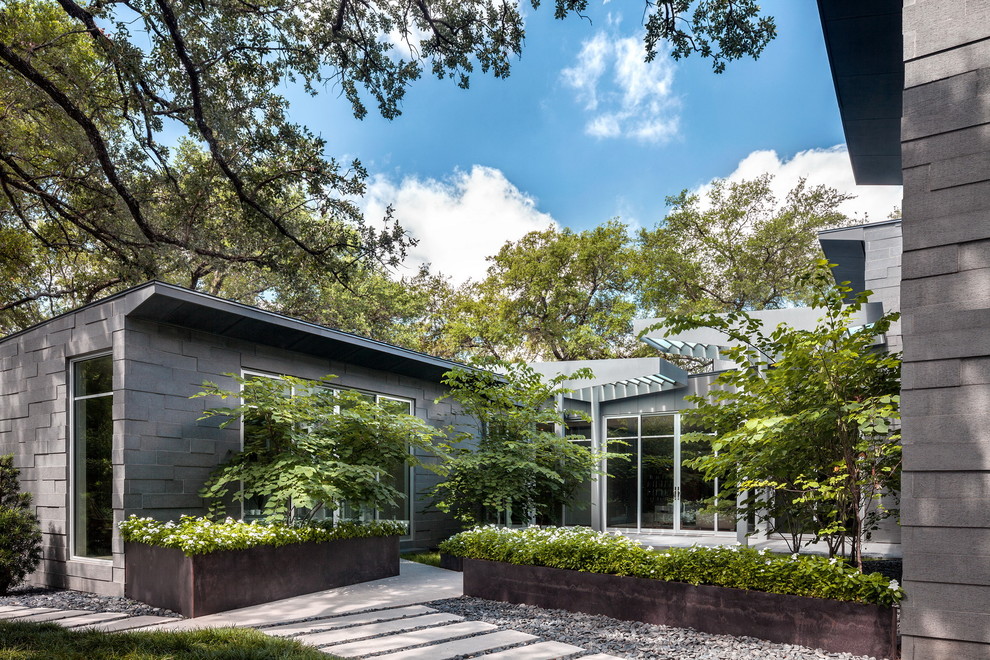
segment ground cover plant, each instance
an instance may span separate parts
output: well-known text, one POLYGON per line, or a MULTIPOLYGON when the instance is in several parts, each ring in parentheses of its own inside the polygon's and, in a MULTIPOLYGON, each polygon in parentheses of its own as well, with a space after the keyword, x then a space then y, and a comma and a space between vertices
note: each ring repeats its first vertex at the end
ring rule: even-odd
POLYGON ((308 542, 324 542, 352 538, 401 535, 406 533, 407 524, 399 521, 373 521, 367 522, 345 521, 334 524, 330 521, 314 521, 304 525, 288 525, 256 521, 249 523, 228 518, 220 523, 204 517, 182 516, 178 522, 169 521, 165 522, 133 515, 119 524, 123 540, 157 546, 182 550, 187 556, 227 550, 245 549, 261 545, 280 546, 308 542))
POLYGON ((0 660, 48 660, 55 657, 64 660, 227 660, 332 660, 337 656, 331 656, 292 640, 270 637, 253 629, 214 629, 168 632, 163 631, 112 633, 93 631, 73 631, 48 623, 22 623, 0 620, 0 660))
POLYGON ((670 581, 745 589, 775 593, 893 606, 905 596, 899 584, 878 574, 866 575, 839 558, 795 554, 782 556, 739 546, 672 548, 660 551, 643 547, 625 536, 594 531, 587 528, 530 527, 522 529, 487 526, 464 531, 441 543, 440 550, 458 557, 670 581))
POLYGON ((437 551, 432 551, 430 552, 419 552, 402 554, 400 559, 403 559, 436 567, 440 567, 440 553, 437 551))
POLYGON ((36 568, 41 558, 41 544, 42 538, 38 520, 31 505, 31 495, 20 491, 17 479, 19 472, 13 465, 13 455, 0 456, 0 595, 6 594, 9 589, 22 582, 24 578, 36 568))

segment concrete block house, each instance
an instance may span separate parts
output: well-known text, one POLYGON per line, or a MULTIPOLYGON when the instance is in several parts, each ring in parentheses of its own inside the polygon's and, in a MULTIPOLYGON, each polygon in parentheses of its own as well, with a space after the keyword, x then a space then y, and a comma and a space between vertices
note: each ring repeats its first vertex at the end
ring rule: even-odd
MULTIPOLYGON (((574 391, 557 403, 563 410, 584 412, 592 421, 585 421, 574 415, 565 422, 567 433, 586 437, 583 442, 597 450, 607 449, 610 438, 623 441, 609 450, 629 454, 629 460, 618 460, 607 466, 609 478, 592 480, 580 497, 590 499, 590 508, 563 511, 564 524, 584 524, 600 530, 617 531, 651 543, 650 536, 672 534, 726 536, 726 542, 745 541, 746 533, 771 534, 768 528, 756 529, 746 523, 737 524, 734 515, 719 515, 703 511, 707 499, 717 491, 719 485, 705 480, 699 471, 682 464, 708 448, 705 444, 681 439, 691 431, 682 420, 682 411, 693 405, 684 399, 689 395, 706 395, 720 371, 734 366, 721 355, 730 340, 719 331, 703 328, 676 335, 652 329, 661 319, 635 320, 633 330, 647 344, 661 354, 710 359, 711 370, 693 375, 660 358, 646 358, 537 363, 532 366, 546 377, 590 367, 595 378, 567 382, 574 391)), ((870 301, 861 312, 861 323, 869 323, 887 312, 899 310, 901 236, 899 219, 820 232, 819 241, 829 261, 838 265, 832 273, 838 282, 848 281, 853 291, 873 291, 870 301)), ((821 313, 805 307, 752 312, 768 329, 784 322, 793 328, 813 329, 821 313)), ((886 544, 900 544, 901 536, 895 520, 889 518, 871 540, 886 544)), ((900 351, 900 323, 895 323, 875 348, 888 351, 900 351)))
POLYGON ((902 657, 910 660, 990 658, 990 204, 990 4, 986 0, 817 0, 847 146, 858 184, 903 184, 903 379, 902 384, 904 459, 902 514, 905 600, 901 614, 902 657))
MULTIPOLYGON (((218 429, 215 422, 197 422, 207 399, 189 399, 206 379, 233 388, 236 382, 223 374, 318 377, 336 374, 335 385, 407 405, 410 412, 436 425, 457 424, 461 421, 448 403, 433 403, 444 391, 439 377, 458 364, 159 282, 150 282, 65 314, 0 340, 0 454, 14 453, 24 490, 32 493, 44 536, 44 559, 32 582, 118 596, 124 592, 123 544, 114 524, 133 513, 163 519, 205 512, 205 502, 196 494, 211 470, 241 443, 239 428, 218 429)), ((410 535, 401 541, 404 547, 430 547, 456 530, 455 524, 419 500, 436 479, 429 470, 405 470, 397 476, 407 495, 405 509, 393 517, 411 520, 410 535)))

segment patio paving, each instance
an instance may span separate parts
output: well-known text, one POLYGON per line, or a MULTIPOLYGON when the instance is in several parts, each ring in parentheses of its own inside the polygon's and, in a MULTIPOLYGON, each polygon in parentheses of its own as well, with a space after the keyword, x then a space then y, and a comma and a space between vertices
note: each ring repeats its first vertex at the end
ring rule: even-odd
POLYGON ((327 653, 346 658, 361 658, 372 655, 375 660, 446 660, 471 653, 486 660, 548 660, 573 657, 582 660, 620 660, 614 656, 600 654, 590 655, 579 647, 545 640, 530 634, 439 612, 420 603, 456 597, 463 595, 462 574, 408 561, 401 560, 399 576, 304 595, 264 604, 191 619, 182 619, 47 608, 0 607, 0 620, 43 620, 77 630, 123 631, 128 630, 185 630, 214 627, 254 627, 271 636, 290 637, 327 653))

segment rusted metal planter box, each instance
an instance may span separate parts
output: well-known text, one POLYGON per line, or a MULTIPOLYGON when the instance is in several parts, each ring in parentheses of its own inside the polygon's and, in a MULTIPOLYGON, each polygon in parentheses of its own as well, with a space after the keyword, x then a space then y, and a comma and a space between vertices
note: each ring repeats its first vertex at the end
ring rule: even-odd
POLYGON ((241 550, 223 551, 188 557, 180 550, 137 543, 125 543, 125 595, 153 606, 170 609, 190 618, 338 587, 398 575, 399 571, 399 536, 346 539, 320 543, 301 543, 278 547, 262 546, 241 550))
POLYGON ((463 572, 463 560, 461 557, 441 552, 440 555, 440 568, 458 572, 463 572))
POLYGON ((609 616, 618 619, 689 628, 716 634, 745 635, 780 643, 797 644, 834 652, 844 652, 894 660, 897 656, 896 614, 893 608, 866 604, 710 586, 695 586, 683 583, 590 573, 544 567, 515 565, 498 562, 464 559, 464 594, 485 599, 609 616))

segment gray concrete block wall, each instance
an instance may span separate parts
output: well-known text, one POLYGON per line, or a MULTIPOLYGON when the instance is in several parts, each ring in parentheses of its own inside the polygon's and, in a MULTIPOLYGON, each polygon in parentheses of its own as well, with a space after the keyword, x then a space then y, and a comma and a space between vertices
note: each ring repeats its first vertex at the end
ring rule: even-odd
POLYGON ((904 198, 903 209, 903 309, 904 377, 903 384, 904 480, 902 511, 905 600, 901 624, 905 660, 940 658, 986 658, 990 649, 990 461, 990 237, 990 3, 984 1, 918 0, 904 4, 905 80, 903 131, 904 198))
MULTIPOLYGON (((864 226, 865 267, 865 287, 873 293, 869 301, 882 303, 885 312, 901 311, 901 295, 900 291, 902 242, 901 229, 897 224, 884 224, 876 227, 864 226)), ((901 330, 901 321, 893 323, 887 335, 887 350, 892 351, 902 351, 901 330)))
MULTIPOLYGON (((22 490, 31 493, 43 536, 43 560, 37 571, 30 576, 29 582, 116 595, 122 594, 122 585, 113 584, 113 571, 123 566, 122 557, 116 555, 112 561, 71 560, 68 522, 69 500, 69 457, 68 436, 70 359, 112 350, 122 330, 121 302, 114 300, 65 316, 0 342, 0 454, 13 453, 20 475, 22 490)), ((115 475, 120 471, 119 454, 114 453, 115 475)), ((115 417, 115 441, 119 423, 115 417)))
MULTIPOLYGON (((212 469, 228 455, 240 448, 240 432, 237 424, 221 431, 216 420, 197 421, 205 408, 216 405, 230 405, 204 398, 190 399, 206 379, 232 389, 237 385, 227 374, 249 371, 314 379, 333 374, 335 385, 414 400, 416 415, 439 427, 466 424, 448 402, 433 403, 445 390, 439 384, 201 332, 139 320, 127 320, 124 381, 125 398, 125 478, 122 485, 129 497, 124 512, 164 519, 205 512, 207 504, 196 495, 212 469)), ((427 491, 439 480, 436 474, 425 468, 416 468, 414 477, 413 534, 403 545, 410 547, 431 547, 458 530, 457 523, 428 505, 427 491)))

